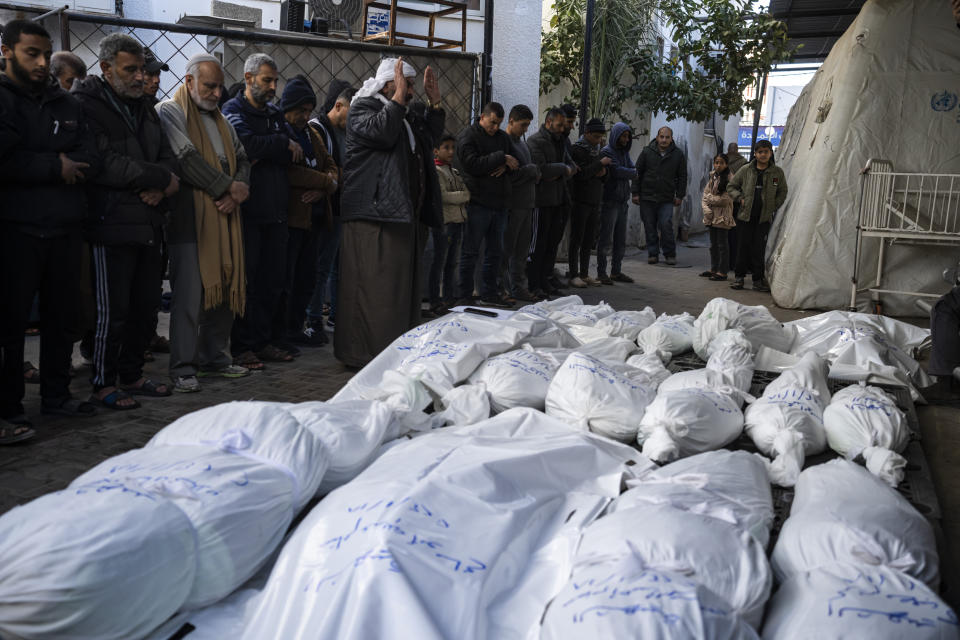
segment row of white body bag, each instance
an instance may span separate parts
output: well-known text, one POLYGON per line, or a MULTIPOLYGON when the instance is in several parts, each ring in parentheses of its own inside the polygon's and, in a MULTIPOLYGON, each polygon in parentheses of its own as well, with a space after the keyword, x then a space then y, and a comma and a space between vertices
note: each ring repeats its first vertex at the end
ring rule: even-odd
MULTIPOLYGON (((616 313, 607 305, 586 306, 576 297, 528 307, 506 321, 466 315, 448 315, 405 334, 355 377, 332 402, 289 405, 270 403, 229 403, 190 414, 165 428, 145 447, 108 460, 76 479, 67 490, 46 496, 0 517, 0 635, 13 638, 134 638, 146 636, 177 611, 181 617, 224 598, 262 567, 277 549, 294 515, 312 498, 348 483, 381 453, 380 445, 404 434, 424 434, 442 424, 471 424, 512 406, 528 406, 607 437, 628 442, 637 437, 651 457, 664 461, 723 446, 737 437, 740 427, 683 431, 668 420, 685 402, 668 402, 669 393, 692 399, 714 420, 727 406, 741 404, 753 369, 745 355, 747 333, 724 330, 712 338, 707 370, 722 375, 721 384, 690 384, 667 390, 661 384, 684 375, 668 377, 663 361, 694 346, 696 324, 689 315, 655 317, 652 310, 616 313), (424 413, 432 402, 441 412, 424 413)), ((522 478, 558 479, 543 471, 557 463, 534 463, 522 478)), ((467 575, 482 572, 463 557, 443 553, 467 575)), ((593 503, 569 522, 586 522, 603 508, 593 503)), ((569 478, 555 488, 570 500, 569 478)), ((634 467, 650 464, 637 456, 629 459, 634 467)), ((601 441, 587 433, 573 433, 582 440, 601 441)), ((313 511, 321 514, 335 492, 313 511)), ((775 337, 769 318, 762 328, 775 337)), ((607 487, 604 501, 619 492, 607 487)), ((514 529, 505 539, 519 539, 514 529)))

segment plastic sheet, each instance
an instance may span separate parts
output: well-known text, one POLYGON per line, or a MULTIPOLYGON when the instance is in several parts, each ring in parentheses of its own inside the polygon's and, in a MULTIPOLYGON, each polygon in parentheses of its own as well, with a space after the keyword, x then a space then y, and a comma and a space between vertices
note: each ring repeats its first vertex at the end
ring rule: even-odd
POLYGON ((80 640, 125 640, 142 637, 178 610, 193 587, 197 566, 197 540, 193 526, 185 514, 169 500, 158 500, 141 491, 102 491, 81 487, 52 493, 15 508, 0 517, 0 617, 0 632, 5 636, 42 639, 69 638, 80 640))
POLYGON ((902 571, 936 589, 939 583, 938 559, 932 526, 903 497, 865 469, 847 460, 838 459, 806 469, 800 476, 790 514, 781 531, 770 560, 780 583, 800 573, 843 563, 865 564, 871 566, 885 566, 902 571))
MULTIPOLYGON (((207 605, 222 599, 251 577, 281 541, 294 515, 294 498, 298 491, 296 478, 288 471, 272 465, 206 447, 190 446, 156 446, 130 451, 107 460, 78 477, 70 484, 70 490, 97 492, 134 492, 157 502, 168 501, 181 510, 193 526, 196 538, 196 573, 192 587, 181 607, 190 609, 207 605)), ((141 559, 156 552, 145 546, 131 553, 141 559)), ((158 587, 148 577, 140 588, 156 593, 158 587)), ((65 512, 63 518, 84 518, 87 514, 65 512)))
POLYGON ((449 638, 528 637, 536 631, 542 611, 567 578, 570 558, 556 557, 532 586, 526 579, 532 558, 566 527, 572 513, 596 514, 618 493, 624 476, 651 465, 628 448, 572 429, 532 410, 513 409, 474 427, 437 431, 392 447, 352 483, 329 495, 305 519, 283 549, 263 594, 251 611, 243 638, 281 637, 286 640, 338 638, 449 638), (530 587, 517 594, 517 583, 530 587))
POLYGON ((763 630, 763 639, 780 640, 863 638, 909 638, 913 640, 955 640, 960 637, 957 616, 934 591, 903 573, 887 567, 847 564, 837 564, 798 574, 781 585, 771 602, 763 630))
POLYGON ((296 405, 284 403, 256 402, 230 402, 195 411, 176 420, 155 434, 145 447, 188 445, 199 445, 212 447, 259 461, 267 461, 293 475, 297 482, 296 508, 300 508, 314 496, 327 469, 328 456, 323 443, 311 431, 304 429, 292 411, 296 405))

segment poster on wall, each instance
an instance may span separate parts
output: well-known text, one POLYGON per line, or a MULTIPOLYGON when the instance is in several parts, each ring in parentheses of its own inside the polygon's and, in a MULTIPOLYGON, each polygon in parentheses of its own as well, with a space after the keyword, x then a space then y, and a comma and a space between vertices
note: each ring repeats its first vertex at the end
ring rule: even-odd
POLYGON ((365 35, 368 36, 388 32, 390 21, 390 11, 388 10, 371 7, 368 10, 365 28, 365 35))

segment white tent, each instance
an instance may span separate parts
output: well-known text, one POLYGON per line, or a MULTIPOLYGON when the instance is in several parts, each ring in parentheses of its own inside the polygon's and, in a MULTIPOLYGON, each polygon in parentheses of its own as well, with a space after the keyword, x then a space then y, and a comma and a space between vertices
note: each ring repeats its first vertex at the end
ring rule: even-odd
MULTIPOLYGON (((767 248, 767 270, 775 303, 786 308, 844 308, 849 305, 850 279, 853 273, 860 189, 860 171, 871 157, 891 160, 895 172, 960 173, 960 109, 956 108, 960 91, 960 31, 952 17, 949 0, 868 0, 855 21, 841 38, 791 110, 776 160, 786 173, 790 192, 774 223, 767 248)), ((887 251, 884 288, 936 292, 950 288, 940 279, 944 268, 956 266, 957 249, 898 245, 887 251)), ((912 298, 901 296, 884 297, 884 313, 918 315, 912 298)), ((878 243, 866 240, 861 264, 875 271, 878 243)), ((866 295, 857 302, 864 310, 870 301, 866 295)))

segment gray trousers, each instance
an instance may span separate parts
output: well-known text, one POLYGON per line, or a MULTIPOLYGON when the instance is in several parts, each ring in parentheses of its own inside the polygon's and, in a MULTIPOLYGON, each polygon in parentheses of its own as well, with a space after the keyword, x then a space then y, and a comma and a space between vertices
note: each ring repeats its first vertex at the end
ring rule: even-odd
POLYGON ((172 292, 170 326, 170 351, 169 370, 171 377, 194 375, 200 370, 216 370, 230 365, 233 361, 229 354, 230 337, 234 318, 229 306, 225 304, 213 309, 203 310, 203 290, 199 270, 197 244, 170 244, 169 249, 169 269, 172 292))
POLYGON ((501 258, 500 278, 502 287, 506 289, 513 295, 527 288, 526 266, 529 253, 532 235, 532 223, 533 209, 511 209, 508 213, 508 220, 504 235, 503 250, 501 258))

